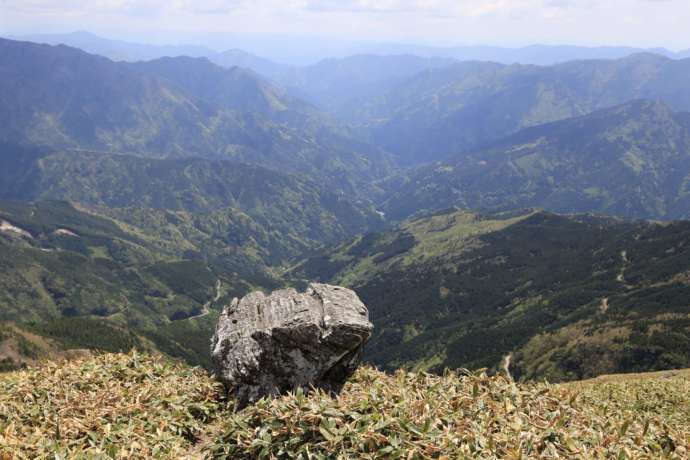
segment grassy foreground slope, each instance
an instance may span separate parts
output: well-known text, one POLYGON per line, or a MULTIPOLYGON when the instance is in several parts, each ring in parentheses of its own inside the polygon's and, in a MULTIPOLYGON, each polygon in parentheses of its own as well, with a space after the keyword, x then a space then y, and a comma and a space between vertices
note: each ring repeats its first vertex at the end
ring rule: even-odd
POLYGON ((132 353, 103 355, 0 376, 0 458, 234 458, 241 459, 272 458, 330 459, 369 458, 511 458, 686 458, 690 449, 690 372, 680 372, 560 385, 538 384, 516 384, 500 376, 490 377, 481 372, 447 373, 443 376, 399 371, 392 375, 361 367, 336 398, 319 392, 308 395, 299 393, 262 401, 235 414, 232 401, 224 400, 220 386, 202 371, 158 358, 132 353))

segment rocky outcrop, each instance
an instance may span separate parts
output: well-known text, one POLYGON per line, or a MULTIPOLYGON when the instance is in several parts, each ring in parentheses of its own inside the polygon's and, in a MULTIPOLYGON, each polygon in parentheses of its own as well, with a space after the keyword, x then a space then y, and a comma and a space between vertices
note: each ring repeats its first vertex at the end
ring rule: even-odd
POLYGON ((345 288, 313 283, 303 294, 291 289, 279 290, 268 296, 261 292, 253 292, 240 300, 236 299, 222 311, 212 342, 212 357, 217 376, 242 406, 266 396, 275 395, 299 388, 307 389, 311 386, 337 392, 346 379, 358 366, 364 345, 372 333, 373 327, 368 318, 368 311, 354 291, 345 288))

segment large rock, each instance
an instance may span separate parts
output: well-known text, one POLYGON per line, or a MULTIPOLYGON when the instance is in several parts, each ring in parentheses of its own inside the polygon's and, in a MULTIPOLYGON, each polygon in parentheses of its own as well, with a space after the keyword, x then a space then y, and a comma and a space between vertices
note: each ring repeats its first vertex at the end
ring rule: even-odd
POLYGON ((353 291, 345 288, 313 283, 303 294, 292 289, 278 290, 268 296, 260 292, 253 292, 240 300, 236 299, 222 311, 212 342, 212 356, 217 376, 242 406, 266 396, 279 394, 291 390, 313 386, 337 392, 347 377, 353 373, 359 363, 364 344, 371 335, 373 327, 368 318, 368 310, 353 291))

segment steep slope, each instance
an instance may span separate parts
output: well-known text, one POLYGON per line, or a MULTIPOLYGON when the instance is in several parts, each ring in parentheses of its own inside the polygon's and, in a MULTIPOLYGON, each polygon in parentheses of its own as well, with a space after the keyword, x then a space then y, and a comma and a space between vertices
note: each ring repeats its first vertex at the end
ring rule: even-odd
POLYGON ((45 202, 27 203, 2 201, 0 208, 0 321, 13 321, 24 330, 67 347, 116 351, 134 346, 146 349, 156 348, 196 364, 206 364, 208 360, 208 343, 220 307, 231 298, 260 287, 270 289, 281 284, 268 265, 277 264, 294 249, 294 242, 264 227, 237 210, 229 209, 209 214, 133 209, 108 210, 100 215, 77 209, 65 202, 45 202))
POLYGON ((88 206, 99 206, 115 208, 148 208, 209 213, 230 208, 243 212, 270 232, 276 234, 288 244, 281 249, 273 247, 279 259, 288 247, 293 254, 312 245, 339 240, 382 224, 381 218, 367 205, 354 203, 323 185, 300 176, 284 174, 256 166, 199 159, 158 160, 122 155, 111 155, 69 151, 56 153, 42 152, 5 145, 0 151, 0 198, 24 200, 68 200, 88 206))
POLYGON ((210 61, 220 66, 227 68, 239 67, 249 69, 266 78, 272 80, 277 80, 282 74, 291 70, 290 66, 282 64, 260 57, 239 49, 232 49, 206 56, 210 61))
POLYGON ((440 209, 451 206, 479 209, 510 209, 518 207, 539 207, 559 212, 596 212, 634 218, 670 219, 690 217, 690 113, 673 113, 668 106, 658 102, 636 101, 615 108, 602 110, 589 115, 527 129, 494 144, 487 148, 417 170, 396 191, 383 207, 390 218, 403 218, 423 209, 440 209))
POLYGON ((335 58, 325 59, 311 66, 287 70, 273 77, 274 79, 319 107, 346 120, 352 120, 352 116, 359 113, 360 105, 370 99, 388 91, 392 87, 425 70, 442 68, 451 66, 455 61, 448 58, 428 58, 409 55, 355 55, 344 58, 335 58))
POLYGON ((513 367, 522 378, 576 379, 606 373, 686 367, 690 364, 690 340, 688 316, 690 222, 666 224, 636 223, 588 216, 566 217, 538 211, 485 216, 453 210, 410 221, 388 232, 368 235, 323 254, 309 259, 291 271, 296 278, 318 279, 354 288, 370 310, 376 332, 368 348, 368 360, 389 369, 401 366, 441 371, 445 368, 498 366, 506 355, 513 352, 513 367))
POLYGON ((68 147, 113 152, 129 152, 154 156, 219 155, 218 146, 214 146, 213 132, 226 133, 228 144, 233 137, 239 138, 234 144, 241 145, 249 135, 236 115, 222 113, 208 106, 200 106, 188 96, 172 89, 159 79, 132 72, 129 67, 64 46, 50 46, 2 40, 0 44, 0 67, 2 74, 0 117, 3 128, 1 134, 2 140, 45 145, 55 148, 68 147), (209 124, 213 118, 220 129, 209 124))
MULTIPOLYGON (((32 332, 15 324, 6 322, 0 322, 0 373, 31 367, 41 366, 47 360, 75 359, 89 355, 91 351, 68 346, 64 346, 59 342, 32 332)), ((109 351, 116 352, 142 343, 135 340, 131 340, 120 343, 109 351)), ((104 341, 103 347, 107 348, 116 341, 110 342, 104 341)), ((135 338, 130 335, 130 339, 135 338)), ((120 338, 126 334, 122 334, 120 338)))
POLYGON ((282 89, 262 78, 252 71, 235 66, 225 69, 204 58, 176 57, 170 57, 132 64, 132 68, 143 73, 166 79, 196 98, 233 111, 257 114, 273 121, 285 121, 287 125, 293 122, 299 127, 300 119, 324 117, 320 112, 308 104, 291 96, 282 89))
POLYGON ((284 171, 298 172, 321 178, 350 194, 371 189, 364 186, 371 179, 387 174, 390 164, 382 153, 333 131, 326 123, 322 123, 317 112, 306 105, 279 92, 250 73, 237 70, 225 70, 202 59, 172 58, 147 64, 118 63, 63 46, 54 47, 0 39, 0 140, 60 149, 88 150, 103 153, 125 153, 158 158, 200 157, 241 161, 284 171), (314 127, 310 130, 304 129, 310 122, 314 127))
POLYGON ((245 162, 261 164, 268 167, 277 166, 282 170, 286 167, 291 171, 320 176, 324 171, 345 184, 346 178, 349 182, 347 190, 355 193, 361 189, 371 190, 371 182, 388 174, 393 165, 391 157, 384 152, 356 139, 346 127, 340 125, 313 106, 290 95, 287 91, 261 78, 251 71, 235 67, 226 70, 205 59, 181 58, 165 58, 136 64, 132 67, 145 74, 164 78, 197 99, 224 109, 261 118, 280 128, 292 141, 303 140, 303 145, 299 150, 287 144, 278 147, 268 155, 262 152, 253 152, 249 155, 239 155, 234 158, 245 162))
POLYGON ((375 142, 410 163, 434 161, 471 150, 524 128, 586 114, 595 110, 622 104, 634 99, 660 99, 676 110, 690 110, 690 89, 686 77, 690 69, 690 60, 674 60, 650 54, 639 54, 624 59, 608 61, 576 61, 549 67, 476 63, 462 63, 445 69, 427 70, 366 103, 358 114, 363 131, 375 142))

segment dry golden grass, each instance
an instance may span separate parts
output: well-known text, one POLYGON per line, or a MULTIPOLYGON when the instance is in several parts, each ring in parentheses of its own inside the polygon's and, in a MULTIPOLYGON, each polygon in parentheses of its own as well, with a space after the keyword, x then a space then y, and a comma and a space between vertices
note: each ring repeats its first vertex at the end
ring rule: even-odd
POLYGON ((79 361, 11 374, 0 379, 0 458, 292 458, 315 459, 385 458, 509 458, 616 458, 688 458, 690 441, 690 376, 686 371, 648 376, 614 377, 566 385, 520 384, 479 373, 449 373, 443 376, 402 372, 390 376, 368 368, 361 368, 336 398, 318 391, 305 396, 302 392, 262 402, 235 413, 231 401, 224 401, 220 387, 204 372, 162 359, 133 353, 126 355, 103 355, 79 361))
POLYGON ((105 354, 89 359, 47 365, 43 368, 10 374, 0 381, 0 458, 91 458, 101 456, 105 458, 174 458, 182 456, 204 431, 205 425, 219 410, 219 387, 201 371, 162 359, 132 353, 128 355, 105 354))

